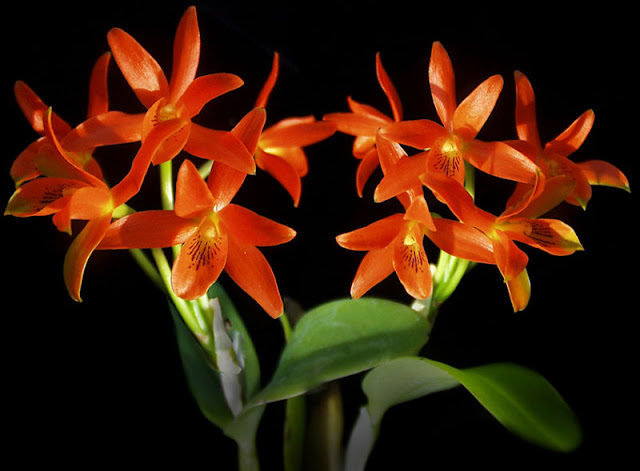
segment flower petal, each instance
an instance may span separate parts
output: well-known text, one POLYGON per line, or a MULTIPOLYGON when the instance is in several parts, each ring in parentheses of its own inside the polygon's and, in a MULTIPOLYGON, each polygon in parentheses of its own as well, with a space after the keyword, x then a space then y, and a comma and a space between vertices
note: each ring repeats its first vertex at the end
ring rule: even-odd
POLYGON ((172 73, 169 85, 169 94, 168 101, 173 104, 181 97, 187 88, 195 78, 200 56, 200 35, 197 18, 196 9, 194 6, 190 6, 183 15, 178 25, 174 41, 172 73))
POLYGON ((445 128, 436 122, 426 119, 418 119, 388 124, 380 130, 380 134, 386 138, 392 141, 403 145, 407 145, 417 149, 424 150, 431 148, 437 139, 444 137, 448 134, 445 128))
POLYGON ((230 204, 219 212, 220 217, 233 240, 241 245, 251 245, 259 247, 280 245, 290 241, 296 236, 296 232, 292 229, 284 225, 262 216, 244 207, 234 204, 230 204))
POLYGON ((438 199, 446 204, 454 215, 461 221, 486 233, 490 233, 492 231, 496 218, 492 215, 475 206, 472 196, 468 192, 459 182, 439 172, 427 172, 422 177, 422 181, 434 194, 438 199))
POLYGON ((410 202, 406 210, 404 218, 407 221, 415 221, 420 223, 425 228, 432 231, 436 231, 432 216, 423 193, 421 190, 420 193, 412 191, 410 193, 410 202))
POLYGON ((235 283, 257 302, 272 318, 276 318, 283 314, 284 308, 283 303, 274 274, 268 262, 262 253, 256 247, 249 245, 239 244, 234 240, 229 240, 229 253, 225 270, 235 283))
POLYGON ((577 150, 585 140, 589 133, 594 123, 595 116, 593 110, 587 110, 578 118, 562 133, 554 139, 546 144, 544 149, 544 153, 550 156, 554 154, 558 154, 567 157, 577 150))
POLYGON ((66 135, 62 141, 63 147, 70 151, 83 151, 97 147, 118 144, 136 142, 141 140, 142 136, 143 122, 145 114, 130 114, 117 111, 108 111, 108 112, 94 116, 80 124, 66 135))
POLYGON ((508 235, 500 231, 496 231, 494 238, 494 251, 496 263, 504 279, 507 283, 517 278, 527 266, 528 262, 528 256, 510 239, 508 235))
POLYGON ((301 178, 293 167, 285 160, 279 157, 264 151, 258 149, 255 156, 257 166, 261 169, 269 174, 279 182, 292 198, 294 206, 297 207, 299 203, 301 194, 301 178))
POLYGON ((162 248, 182 244, 190 237, 197 227, 192 220, 181 218, 172 211, 158 210, 151 210, 131 214, 113 222, 99 245, 97 249, 162 248))
POLYGON ((385 201, 420 185, 420 177, 426 170, 426 159, 427 153, 423 152, 415 155, 403 158, 390 168, 377 186, 374 193, 374 200, 377 202, 385 201))
POLYGON ((300 117, 286 118, 271 126, 263 132, 259 142, 260 147, 268 151, 270 148, 293 147, 305 147, 319 142, 331 136, 336 130, 336 124, 329 121, 316 121, 313 116, 300 117))
POLYGON ((242 79, 234 74, 226 73, 216 73, 198 77, 193 80, 181 96, 180 101, 185 107, 187 115, 190 118, 200 113, 205 104, 222 95, 241 87, 244 83, 242 79))
POLYGON ((270 73, 265 82, 257 98, 255 105, 257 107, 265 108, 267 104, 270 95, 274 87, 278 77, 279 71, 279 54, 276 52, 274 52, 272 63, 272 67, 270 73))
POLYGON ((220 162, 213 162, 212 168, 207 180, 207 185, 214 201, 213 211, 219 211, 230 203, 235 196, 242 185, 247 175, 245 172, 242 172, 220 162))
POLYGON ((431 296, 433 286, 431 272, 428 260, 424 249, 422 232, 418 226, 412 226, 408 224, 409 229, 404 233, 400 234, 393 243, 394 250, 393 257, 393 267, 400 281, 409 295, 416 299, 425 299, 431 296))
POLYGON ((464 152, 464 157, 470 164, 486 173, 508 180, 530 184, 535 184, 539 170, 537 166, 524 154, 514 148, 503 142, 483 142, 475 139, 467 143, 464 152))
POLYGON ((323 116, 323 121, 330 121, 336 124, 337 131, 354 136, 374 136, 379 128, 390 122, 390 120, 382 120, 377 117, 369 115, 345 112, 329 113, 323 116))
POLYGON ((393 265, 393 246, 390 245, 384 248, 368 252, 361 261, 353 280, 350 291, 352 298, 357 299, 366 294, 369 290, 392 274, 394 270, 393 265))
POLYGON ((169 86, 165 75, 158 63, 134 38, 124 31, 118 28, 112 28, 107 35, 107 39, 114 57, 123 75, 138 98, 145 107, 149 108, 159 99, 168 95, 169 86))
POLYGON ((192 123, 190 137, 184 148, 185 151, 197 157, 221 162, 247 174, 255 174, 256 166, 252 155, 240 139, 231 132, 227 131, 214 130, 192 123))
POLYGON ((63 268, 64 278, 65 284, 71 297, 76 301, 82 301, 80 293, 85 268, 89 258, 102 239, 108 228, 111 221, 111 213, 106 213, 100 217, 89 220, 85 226, 71 244, 65 256, 63 268))
POLYGON ((16 188, 23 184, 26 181, 34 179, 42 174, 37 165, 36 160, 38 155, 45 151, 44 148, 49 147, 46 143, 46 138, 41 137, 32 143, 18 155, 12 164, 10 171, 11 178, 13 179, 16 188))
POLYGON ((500 230, 504 232, 514 240, 522 242, 556 256, 570 255, 577 251, 584 250, 578 238, 573 229, 564 222, 554 219, 545 219, 511 218, 507 221, 501 221, 498 226, 500 230))
POLYGON ((429 80, 432 98, 438 115, 442 123, 449 131, 453 131, 452 124, 453 116, 457 104, 454 72, 451 61, 446 51, 440 42, 433 42, 429 67, 429 80))
POLYGON ((145 177, 150 164, 164 144, 175 135, 180 135, 189 123, 179 119, 172 119, 161 123, 154 127, 146 137, 133 160, 131 167, 129 171, 122 180, 111 189, 115 207, 122 205, 138 193, 145 177))
POLYGON ((526 269, 524 269, 519 275, 508 281, 506 283, 514 312, 518 312, 524 310, 528 304, 531 293, 531 283, 526 269))
POLYGON ((441 218, 434 218, 434 224, 437 230, 435 231, 427 231, 426 236, 439 248, 456 257, 478 263, 495 264, 495 259, 493 251, 493 243, 484 233, 471 226, 452 220, 441 218))
POLYGON ((107 84, 108 68, 111 57, 111 52, 104 52, 98 59, 94 65, 90 78, 89 93, 89 99, 87 117, 88 118, 107 112, 109 109, 109 97, 107 84))
POLYGON ((500 75, 495 75, 488 78, 472 91, 457 107, 453 115, 453 129, 465 141, 475 138, 478 133, 485 123, 492 111, 501 92, 504 81, 500 75))
POLYGON ((179 169, 176 182, 175 211, 176 215, 186 219, 199 217, 205 212, 211 211, 215 202, 213 197, 207 185, 193 163, 189 160, 185 159, 179 169))
POLYGON ((194 233, 186 240, 173 264, 171 281, 173 290, 179 297, 189 300, 196 299, 206 293, 209 288, 218 278, 227 263, 228 245, 228 237, 226 231, 218 229, 210 219, 205 219, 194 233))
POLYGON ((593 160, 577 163, 577 165, 586 177, 591 185, 599 185, 608 186, 630 191, 630 185, 626 176, 616 167, 608 162, 600 160, 593 160))
POLYGON ((376 72, 378 81, 388 99, 391 108, 394 121, 401 121, 403 114, 402 105, 396 89, 381 62, 380 53, 376 53, 376 72))
POLYGON ((361 160, 357 168, 356 175, 356 189, 359 197, 363 197, 364 188, 367 182, 373 173, 379 166, 379 161, 377 151, 375 148, 371 148, 364 156, 361 160))
POLYGON ((403 214, 394 214, 374 222, 364 227, 337 236, 336 240, 339 245, 349 250, 364 251, 368 251, 382 249, 390 245, 404 225, 403 214))
POLYGON ((4 214, 19 217, 25 217, 45 215, 51 214, 59 210, 61 206, 55 203, 63 198, 70 189, 78 189, 86 186, 87 184, 78 180, 50 177, 38 178, 25 183, 16 190, 10 198, 4 214))
MULTIPOLYGON (((27 84, 22 81, 17 81, 14 85, 14 92, 17 102, 23 113, 35 131, 42 135, 44 132, 44 115, 47 111, 49 107, 40 98, 27 84)), ((70 131, 71 127, 54 112, 51 118, 52 126, 56 135, 64 136, 70 131)))
POLYGON ((516 86, 516 109, 515 113, 516 129, 518 138, 534 146, 536 153, 542 152, 542 148, 537 125, 535 95, 529 79, 522 73, 517 71, 514 73, 516 86))
POLYGON ((234 127, 231 131, 245 146, 252 156, 255 152, 266 121, 266 109, 256 107, 246 114, 234 127))

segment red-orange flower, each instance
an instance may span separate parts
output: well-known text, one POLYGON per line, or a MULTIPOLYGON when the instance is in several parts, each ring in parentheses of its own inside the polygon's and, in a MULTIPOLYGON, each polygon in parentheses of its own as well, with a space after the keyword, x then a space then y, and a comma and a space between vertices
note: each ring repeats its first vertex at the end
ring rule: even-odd
MULTIPOLYGON (((12 165, 10 172, 16 187, 49 171, 51 161, 58 160, 56 149, 46 136, 44 118, 49 108, 39 96, 23 81, 17 81, 14 86, 14 92, 18 105, 34 130, 41 136, 26 148, 16 159, 12 165)), ((108 111, 107 73, 111 55, 108 51, 100 56, 94 65, 91 74, 89 88, 89 102, 87 112, 87 119, 108 111)), ((68 156, 80 166, 97 177, 102 179, 102 170, 92 155, 93 149, 86 147, 73 152, 68 152, 68 156)), ((60 138, 64 138, 72 129, 70 125, 54 112, 51 117, 53 132, 60 138)))
MULTIPOLYGON (((195 299, 203 295, 218 278, 223 270, 270 315, 275 318, 283 313, 283 304, 273 272, 269 264, 257 247, 277 245, 290 241, 295 235, 295 230, 259 215, 243 207, 230 203, 244 180, 245 175, 223 164, 214 163, 206 183, 190 160, 184 160, 177 175, 175 206, 174 210, 151 210, 132 214, 113 222, 99 249, 146 248, 160 248, 183 244, 172 268, 172 286, 175 293, 185 299, 195 299)), ((243 140, 250 151, 254 151, 261 128, 256 130, 256 122, 264 123, 264 109, 256 108, 233 129, 243 140)))
POLYGON ((359 196, 362 196, 365 184, 379 165, 379 158, 376 148, 376 136, 379 129, 391 123, 401 121, 403 116, 402 105, 396 89, 381 62, 379 52, 376 56, 376 67, 377 79, 389 102, 393 117, 388 116, 372 106, 357 102, 350 97, 346 98, 351 112, 340 112, 330 113, 324 116, 324 120, 336 122, 338 131, 355 136, 352 151, 354 157, 360 160, 356 174, 356 188, 359 196))
MULTIPOLYGON (((398 196, 398 200, 404 205, 404 211, 382 219, 362 228, 337 236, 336 240, 341 246, 350 250, 367 251, 357 271, 351 287, 351 297, 358 298, 395 271, 408 294, 417 299, 425 299, 431 296, 433 286, 430 268, 423 244, 424 235, 436 229, 420 185, 398 196)), ((385 169, 404 156, 404 150, 398 145, 378 136, 376 146, 382 168, 385 169)))
POLYGON ((234 74, 218 73, 196 77, 200 53, 200 36, 195 7, 189 7, 179 22, 174 43, 172 77, 168 80, 159 64, 132 36, 117 27, 110 30, 107 37, 113 56, 125 78, 142 104, 148 109, 144 114, 130 114, 118 111, 103 113, 85 122, 70 133, 62 143, 65 148, 73 150, 89 146, 101 146, 143 140, 154 127, 165 120, 180 119, 187 123, 179 134, 166 141, 154 156, 153 164, 158 164, 172 159, 183 149, 190 154, 201 158, 219 161, 246 173, 255 173, 255 162, 244 146, 231 132, 210 129, 192 122, 192 118, 198 114, 206 103, 241 86, 244 82, 234 74))
POLYGON ((439 42, 434 42, 428 72, 432 98, 442 125, 427 119, 397 122, 386 125, 380 131, 387 139, 421 150, 418 154, 401 160, 396 167, 387 173, 377 188, 374 196, 377 201, 383 201, 413 186, 424 172, 441 172, 464 184, 465 174, 465 161, 484 172, 505 179, 532 184, 537 181, 537 167, 522 153, 503 142, 485 142, 475 138, 492 112, 503 85, 503 78, 498 75, 491 76, 474 89, 463 101, 457 103, 454 73, 450 59, 444 48, 439 42))
MULTIPOLYGON (((516 91, 516 127, 518 138, 529 146, 531 152, 527 153, 540 168, 547 179, 565 174, 574 182, 575 190, 565 198, 568 203, 585 207, 590 199, 592 194, 591 185, 605 185, 619 188, 630 191, 629 183, 625 175, 613 165, 605 161, 599 160, 593 160, 577 163, 572 162, 568 157, 572 154, 581 146, 591 130, 594 120, 594 114, 593 110, 587 110, 579 117, 563 132, 543 146, 540 137, 537 124, 535 96, 531 83, 523 73, 515 71, 516 91)), ((514 200, 521 197, 522 193, 531 190, 527 185, 520 184, 513 196, 514 200)), ((516 141, 515 146, 522 145, 516 141)))
MULTIPOLYGON (((507 285, 514 310, 518 311, 526 308, 530 295, 530 285, 526 269, 528 262, 528 257, 514 242, 520 242, 554 255, 568 255, 583 248, 571 227, 559 220, 539 217, 555 206, 574 189, 570 178, 558 177, 546 181, 545 185, 550 191, 522 201, 521 206, 517 208, 510 208, 497 217, 477 207, 474 203, 472 197, 462 185, 445 175, 436 173, 427 173, 423 178, 426 185, 447 203, 453 214, 463 223, 474 230, 466 232, 466 243, 471 246, 482 247, 488 244, 492 246, 493 260, 487 263, 495 263, 500 271, 507 285)), ((439 229, 434 235, 440 248, 457 256, 462 256, 446 247, 451 243, 439 229)))
POLYGON ((164 141, 179 132, 185 124, 179 120, 170 120, 155 128, 144 142, 133 161, 129 172, 114 188, 109 188, 105 182, 86 170, 61 146, 53 127, 53 114, 50 108, 43 116, 43 132, 53 149, 48 155, 46 173, 23 184, 15 190, 4 213, 22 217, 53 214, 53 222, 59 230, 71 234, 72 230, 72 220, 83 220, 87 222, 79 234, 75 237, 66 254, 63 268, 65 284, 71 297, 77 301, 81 301, 80 291, 85 268, 89 258, 104 236, 111 222, 114 210, 138 193, 154 153, 164 141))
MULTIPOLYGON (((308 173, 308 161, 303 148, 321 141, 332 135, 336 129, 335 124, 330 122, 317 121, 314 116, 284 118, 263 131, 259 139, 255 154, 256 165, 271 175, 285 188, 292 198, 295 206, 298 206, 301 194, 301 178, 308 173)), ((279 55, 275 52, 271 71, 260 93, 255 106, 266 108, 269 97, 278 77, 279 71, 279 55)))

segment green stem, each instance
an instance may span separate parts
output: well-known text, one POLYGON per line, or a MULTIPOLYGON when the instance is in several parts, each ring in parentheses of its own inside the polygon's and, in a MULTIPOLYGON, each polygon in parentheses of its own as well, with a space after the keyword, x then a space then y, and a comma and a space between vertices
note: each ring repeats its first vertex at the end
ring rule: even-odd
POLYGON ((163 281, 157 269, 154 265, 145 254, 142 250, 138 249, 129 249, 130 253, 136 262, 142 270, 158 288, 164 291, 166 289, 163 281))
POLYGON ((160 169, 160 185, 162 208, 166 210, 172 210, 174 206, 173 179, 172 161, 170 160, 159 165, 160 169))
POLYGON ((238 463, 240 471, 259 471, 260 467, 257 452, 256 446, 247 447, 243 446, 239 446, 238 451, 238 463))
POLYGON ((207 329, 203 327, 200 316, 199 317, 194 308, 194 304, 183 299, 176 295, 173 290, 171 284, 171 268, 162 249, 154 248, 151 251, 159 271, 160 276, 164 284, 166 290, 178 311, 188 327, 204 346, 210 345, 212 341, 211 335, 207 329))

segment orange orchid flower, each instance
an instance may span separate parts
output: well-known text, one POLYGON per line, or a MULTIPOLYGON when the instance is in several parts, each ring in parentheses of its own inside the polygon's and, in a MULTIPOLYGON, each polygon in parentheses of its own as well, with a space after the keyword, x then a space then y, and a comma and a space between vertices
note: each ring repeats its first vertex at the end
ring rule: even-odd
MULTIPOLYGON (((514 242, 520 242, 554 255, 564 256, 583 249, 573 229, 562 221, 538 217, 557 205, 565 197, 573 191, 573 183, 570 179, 563 177, 546 180, 545 184, 551 191, 538 193, 536 197, 523 200, 519 208, 512 208, 497 217, 475 206, 472 197, 460 183, 443 174, 428 172, 423 177, 424 182, 439 198, 446 202, 453 214, 465 225, 474 230, 459 235, 469 247, 481 247, 491 244, 494 257, 490 262, 497 265, 507 285, 514 311, 519 311, 525 308, 530 298, 530 284, 526 269, 528 257, 514 242)), ((432 234, 432 238, 440 248, 462 258, 468 257, 450 250, 456 245, 447 238, 447 234, 440 232, 440 225, 438 231, 432 234)))
MULTIPOLYGON (((264 130, 258 142, 255 154, 255 159, 257 167, 265 171, 275 178, 287 191, 293 199, 294 205, 298 206, 301 194, 301 178, 308 173, 308 161, 303 148, 321 141, 331 136, 336 130, 335 124, 330 122, 317 121, 314 116, 306 116, 302 117, 293 117, 284 119, 264 130)), ((279 54, 275 53, 273 59, 271 71, 258 97, 255 106, 266 108, 269 97, 278 77, 279 71, 279 54)))
POLYGON ((393 117, 388 116, 372 106, 357 102, 350 97, 346 98, 351 112, 338 112, 326 114, 323 119, 337 123, 337 130, 355 137, 352 152, 355 158, 360 160, 356 174, 356 187, 358 195, 362 197, 365 184, 379 165, 379 158, 376 148, 376 136, 379 129, 391 123, 402 121, 403 115, 402 105, 396 89, 381 62, 380 53, 376 53, 376 72, 378 81, 389 102, 393 117))
POLYGON ((138 193, 154 153, 166 139, 180 132, 185 123, 179 120, 169 120, 156 127, 149 135, 133 160, 129 173, 113 188, 109 188, 105 182, 86 170, 64 149, 55 134, 53 126, 53 113, 50 108, 43 116, 43 132, 57 154, 50 154, 47 171, 44 176, 30 180, 19 187, 10 200, 5 213, 20 217, 53 214, 53 222, 59 230, 71 234, 73 220, 86 220, 86 224, 70 245, 64 260, 64 281, 70 295, 75 301, 81 301, 80 291, 85 268, 89 258, 104 236, 111 222, 114 210, 125 203, 138 193))
POLYGON ((503 86, 503 78, 499 75, 493 75, 480 84, 459 104, 456 98, 455 79, 451 60, 441 43, 434 41, 429 66, 429 80, 433 102, 442 125, 427 119, 404 121, 388 124, 379 131, 388 139, 421 150, 418 154, 401 160, 396 167, 386 175, 376 189, 374 197, 377 201, 383 201, 403 191, 414 184, 421 174, 435 171, 443 173, 464 184, 465 174, 465 161, 486 173, 509 180, 531 184, 536 183, 538 170, 531 160, 514 148, 503 142, 485 142, 475 138, 493 110, 503 86))
MULTIPOLYGON (((182 164, 177 175, 175 206, 174 210, 151 210, 132 214, 114 221, 98 249, 149 248, 160 248, 184 244, 174 262, 172 270, 172 288, 177 295, 185 299, 195 299, 203 295, 218 278, 223 270, 271 316, 275 318, 281 315, 284 308, 273 271, 264 256, 256 247, 279 245, 289 241, 296 235, 294 230, 257 214, 243 207, 230 203, 246 176, 223 164, 215 163, 206 181, 201 176, 193 163, 187 159, 182 164)), ((252 152, 255 148, 259 134, 254 124, 265 120, 264 109, 256 108, 233 129, 252 152)))
MULTIPOLYGON (((585 208, 592 195, 591 185, 602 185, 614 187, 630 191, 629 183, 625 175, 613 165, 605 161, 599 160, 593 160, 577 163, 572 162, 568 157, 580 147, 590 132, 594 121, 594 114, 593 110, 587 110, 569 126, 566 130, 543 146, 540 137, 537 124, 535 96, 530 80, 521 72, 515 71, 516 91, 516 129, 520 142, 515 142, 514 147, 526 143, 532 151, 526 155, 531 155, 531 159, 540 167, 544 175, 549 178, 564 175, 572 179, 575 185, 574 191, 566 198, 565 202, 585 208)), ((519 184, 514 195, 513 199, 519 198, 522 193, 531 190, 527 185, 519 184)))
MULTIPOLYGON (((18 105, 33 128, 41 137, 28 146, 16 159, 11 167, 10 174, 17 188, 26 181, 36 178, 46 172, 50 161, 58 159, 57 153, 45 134, 44 123, 44 117, 49 107, 24 81, 17 81, 14 85, 14 92, 18 105)), ((89 101, 87 113, 87 119, 108 111, 107 75, 111 54, 108 52, 101 55, 94 65, 91 73, 89 91, 89 101)), ((102 170, 92 155, 93 148, 85 148, 67 154, 80 166, 97 177, 102 179, 102 170)), ((52 113, 52 127, 56 135, 63 139, 72 129, 70 125, 55 113, 52 113)))
MULTIPOLYGON (((358 298, 395 271, 408 294, 417 299, 425 299, 431 296, 433 286, 430 267, 423 245, 423 236, 437 229, 428 208, 421 185, 397 196, 404 208, 404 212, 392 215, 359 229, 337 236, 336 240, 340 246, 350 250, 367 251, 357 271, 351 287, 351 297, 358 298)), ((383 170, 392 165, 405 155, 404 150, 398 145, 378 136, 376 147, 383 170)))
POLYGON ((158 62, 131 36, 117 27, 110 30, 107 37, 113 55, 122 73, 140 101, 147 109, 146 113, 130 114, 118 111, 103 113, 85 122, 70 133, 63 142, 64 147, 73 150, 80 147, 109 145, 143 140, 154 127, 167 120, 180 119, 186 122, 180 133, 164 143, 154 156, 153 165, 170 160, 183 150, 196 157, 219 161, 246 173, 255 173, 255 162, 242 143, 229 131, 213 130, 192 122, 192 118, 199 114, 204 105, 214 99, 243 85, 243 81, 235 75, 227 73, 217 73, 196 77, 200 54, 200 35, 195 7, 188 8, 179 23, 174 42, 172 75, 169 82, 158 62))

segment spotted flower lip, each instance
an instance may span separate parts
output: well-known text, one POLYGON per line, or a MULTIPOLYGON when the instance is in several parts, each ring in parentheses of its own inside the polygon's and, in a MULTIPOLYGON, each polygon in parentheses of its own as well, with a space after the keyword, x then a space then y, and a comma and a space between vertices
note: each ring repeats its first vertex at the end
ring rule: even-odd
POLYGON ((194 123, 190 120, 198 114, 206 103, 243 85, 243 81, 237 75, 226 73, 215 73, 196 77, 200 56, 200 35, 195 7, 189 7, 179 22, 174 41, 172 76, 168 79, 158 63, 131 35, 119 28, 110 29, 107 37, 113 56, 123 75, 141 103, 148 109, 145 113, 133 114, 117 111, 102 113, 86 121, 71 131, 63 140, 63 146, 70 150, 139 141, 144 139, 149 129, 166 119, 182 119, 188 122, 180 134, 165 142, 154 156, 153 164, 159 164, 172 159, 182 150, 197 157, 221 162, 249 174, 255 173, 255 162, 242 143, 231 132, 212 129, 194 123))
POLYGON ((487 142, 477 139, 478 134, 490 115, 502 90, 503 80, 500 75, 493 75, 481 83, 461 103, 456 101, 455 77, 450 58, 440 42, 433 42, 429 69, 429 80, 432 98, 441 124, 428 119, 406 120, 389 123, 380 129, 380 134, 392 141, 417 149, 417 154, 399 162, 395 168, 386 173, 376 190, 375 197, 377 201, 384 201, 406 190, 407 186, 414 185, 424 172, 442 172, 463 184, 465 176, 465 161, 484 172, 505 179, 532 184, 536 182, 538 170, 535 164, 517 149, 504 142, 487 142))

